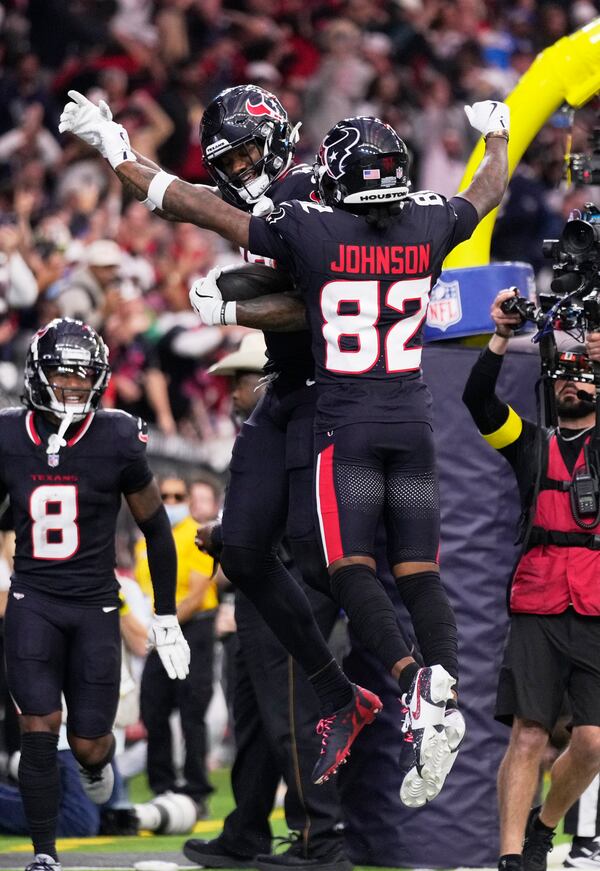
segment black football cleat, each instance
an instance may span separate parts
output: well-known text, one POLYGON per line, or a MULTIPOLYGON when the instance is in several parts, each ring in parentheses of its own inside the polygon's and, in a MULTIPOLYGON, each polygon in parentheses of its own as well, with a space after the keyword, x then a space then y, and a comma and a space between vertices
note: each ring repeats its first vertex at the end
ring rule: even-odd
POLYGON ((351 746, 363 727, 373 722, 383 705, 378 696, 370 691, 353 684, 353 696, 348 704, 331 715, 320 720, 317 726, 317 733, 322 736, 321 752, 312 773, 312 779, 315 784, 320 784, 329 779, 346 760, 349 755, 351 746))
POLYGON ((237 855, 222 843, 221 839, 218 837, 212 840, 188 839, 183 845, 182 850, 187 859, 200 866, 207 868, 252 868, 256 867, 253 857, 237 855))
POLYGON ((344 852, 343 840, 341 836, 324 837, 311 840, 308 845, 298 833, 292 831, 289 838, 282 839, 283 843, 290 844, 289 848, 282 853, 257 855, 255 859, 257 871, 295 871, 304 871, 352 871, 353 866, 344 852))

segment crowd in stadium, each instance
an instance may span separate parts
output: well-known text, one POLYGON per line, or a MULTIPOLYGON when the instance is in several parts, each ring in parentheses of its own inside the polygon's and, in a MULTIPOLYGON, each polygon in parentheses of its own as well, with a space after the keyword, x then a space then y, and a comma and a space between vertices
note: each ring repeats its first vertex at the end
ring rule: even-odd
MULTIPOLYGON (((190 282, 216 263, 233 262, 237 256, 212 235, 186 224, 170 225, 156 219, 126 194, 103 162, 79 141, 57 134, 58 117, 69 88, 76 88, 97 100, 104 94, 117 120, 127 127, 133 146, 188 181, 207 182, 198 142, 198 125, 205 103, 222 88, 248 80, 277 92, 293 123, 303 121, 297 156, 311 163, 321 135, 340 117, 371 113, 392 124, 411 148, 413 188, 435 190, 449 196, 455 193, 475 137, 461 109, 464 103, 505 96, 539 51, 594 15, 594 4, 441 2, 255 3, 67 3, 53 2, 4 3, 0 50, 4 61, 0 87, 0 193, 3 218, 0 232, 2 301, 1 372, 3 390, 16 397, 26 342, 33 329, 55 314, 71 314, 83 293, 92 324, 100 328, 110 347, 113 378, 108 402, 142 415, 166 436, 176 432, 202 440, 231 432, 226 395, 220 380, 206 374, 206 368, 238 338, 218 329, 198 329, 187 299, 190 282), (51 22, 61 18, 61 39, 55 37, 51 22)), ((581 200, 581 193, 557 194, 556 185, 561 176, 565 133, 559 116, 541 132, 514 179, 494 236, 494 257, 542 264, 539 239, 555 236, 570 208, 581 200)), ((594 114, 583 111, 576 116, 573 149, 583 148, 594 114)))
MULTIPOLYGON (((120 409, 149 423, 149 457, 174 535, 178 558, 177 615, 195 664, 180 696, 163 671, 164 660, 155 653, 143 664, 152 608, 153 557, 124 511, 118 520, 117 561, 122 587, 121 630, 130 663, 131 709, 122 682, 116 773, 109 806, 102 821, 90 810, 89 831, 132 832, 141 827, 183 832, 209 813, 210 766, 232 762, 232 676, 225 676, 220 726, 204 722, 213 690, 214 656, 236 630, 229 602, 218 604, 230 589, 222 571, 193 545, 195 526, 215 522, 221 507, 232 438, 261 394, 262 345, 242 354, 249 335, 245 326, 204 325, 189 305, 189 288, 216 266, 243 264, 240 248, 193 224, 158 218, 83 138, 58 132, 61 113, 73 90, 109 105, 114 121, 126 128, 133 150, 181 179, 197 184, 214 184, 203 160, 199 127, 206 106, 224 89, 249 82, 276 94, 293 125, 302 123, 295 159, 312 165, 324 134, 342 118, 374 115, 393 128, 408 146, 413 190, 435 191, 450 199, 459 189, 466 161, 479 137, 462 108, 481 101, 503 101, 541 51, 595 18, 599 10, 593 1, 501 3, 481 0, 80 0, 7 0, 0 12, 0 407, 19 404, 26 358, 35 332, 54 318, 77 317, 98 331, 108 349, 112 377, 102 397, 102 408, 120 409), (128 814, 127 777, 144 770, 154 795, 168 794, 182 786, 193 807, 174 805, 128 814), (176 746, 186 745, 188 755, 168 754, 173 728, 176 746), (163 712, 177 709, 181 717, 175 726, 163 712)), ((597 115, 594 102, 579 111, 558 110, 539 133, 514 172, 495 226, 491 258, 532 263, 540 290, 549 284, 550 269, 541 252, 541 239, 558 237, 570 212, 593 198, 593 189, 563 184, 565 148, 584 152, 597 115)), ((14 790, 18 732, 3 681, 5 712, 0 747, 5 788, 14 790)), ((10 534, 4 534, 4 552, 0 557, 0 601, 4 603, 12 565, 10 534)), ((78 773, 63 761, 63 791, 74 789, 78 773)), ((330 867, 343 871, 351 866, 336 842, 330 867)), ((147 518, 130 506, 144 536, 147 518)), ((61 821, 70 835, 68 808, 61 808, 61 821)), ((187 858, 202 861, 197 843, 187 858)), ((19 810, 7 830, 19 831, 19 810)), ((298 867, 312 864, 298 853, 298 867)))

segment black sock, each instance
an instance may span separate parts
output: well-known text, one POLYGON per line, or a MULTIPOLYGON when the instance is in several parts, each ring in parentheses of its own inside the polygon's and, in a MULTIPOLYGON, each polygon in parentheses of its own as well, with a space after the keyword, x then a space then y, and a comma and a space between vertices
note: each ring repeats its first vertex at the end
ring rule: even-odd
POLYGON ((420 667, 416 661, 407 665, 403 670, 399 678, 399 686, 402 694, 406 693, 409 691, 413 681, 420 667))
POLYGON ((441 664, 450 675, 458 679, 457 629, 455 617, 446 592, 440 581, 439 573, 430 571, 404 576, 396 579, 399 592, 409 612, 420 649, 426 666, 441 664))
POLYGON ((56 830, 60 793, 57 753, 58 736, 48 732, 32 732, 21 735, 21 755, 18 772, 20 792, 35 854, 42 853, 50 855, 57 861, 56 842, 56 830))
POLYGON ((331 587, 334 598, 347 614, 353 630, 362 643, 377 656, 388 671, 400 660, 411 655, 399 626, 394 606, 373 569, 363 564, 352 564, 337 570, 331 577, 331 587))
POLYGON ((307 677, 319 698, 322 712, 326 714, 330 714, 345 706, 352 699, 352 687, 334 659, 332 659, 326 666, 316 673, 307 677))
POLYGON ((498 866, 499 871, 504 871, 508 868, 514 869, 517 867, 523 868, 523 860, 521 854, 505 854, 499 857, 498 866))

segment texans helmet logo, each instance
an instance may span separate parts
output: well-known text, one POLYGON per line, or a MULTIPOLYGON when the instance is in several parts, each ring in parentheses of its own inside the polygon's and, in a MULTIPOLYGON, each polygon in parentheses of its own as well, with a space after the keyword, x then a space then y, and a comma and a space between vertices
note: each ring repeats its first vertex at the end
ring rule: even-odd
POLYGON ((345 162, 351 156, 353 148, 358 144, 360 137, 360 131, 354 127, 342 127, 339 131, 339 135, 335 140, 328 142, 324 146, 322 158, 329 174, 335 179, 339 179, 343 174, 345 170, 345 162), (336 172, 332 167, 332 161, 336 161, 337 165, 336 172), (339 153, 343 147, 343 152, 340 158, 339 153))
POLYGON ((260 102, 256 104, 251 103, 249 97, 246 101, 245 108, 249 115, 257 117, 267 116, 280 121, 283 120, 282 114, 272 108, 261 98, 260 102))

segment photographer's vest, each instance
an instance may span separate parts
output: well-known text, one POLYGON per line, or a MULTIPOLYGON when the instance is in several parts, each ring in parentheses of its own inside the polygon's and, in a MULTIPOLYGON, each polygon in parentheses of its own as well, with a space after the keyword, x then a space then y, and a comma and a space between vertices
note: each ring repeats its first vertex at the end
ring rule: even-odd
MULTIPOLYGON (((527 540, 527 546, 517 565, 510 592, 510 607, 513 612, 541 614, 559 614, 571 604, 578 613, 589 616, 600 616, 600 523, 586 532, 577 525, 572 515, 569 489, 572 477, 563 461, 556 435, 552 432, 545 446, 545 473, 541 478, 538 495, 533 510, 533 525, 527 540)), ((574 468, 581 466, 584 462, 583 445, 574 468)))

